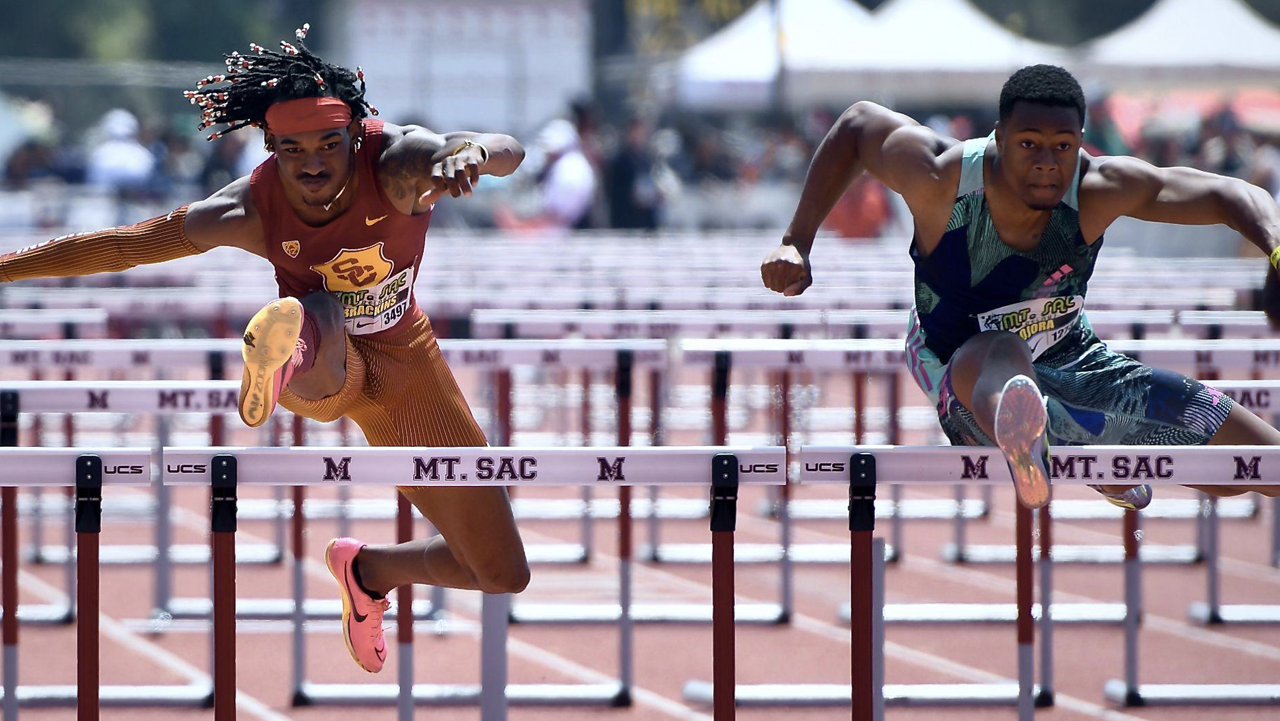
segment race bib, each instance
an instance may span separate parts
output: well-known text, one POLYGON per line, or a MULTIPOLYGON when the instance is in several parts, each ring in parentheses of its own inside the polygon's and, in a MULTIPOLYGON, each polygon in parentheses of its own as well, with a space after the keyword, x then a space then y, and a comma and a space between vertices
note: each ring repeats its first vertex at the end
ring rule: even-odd
POLYGON ((981 331, 1002 330, 1016 333, 1028 344, 1034 360, 1068 336, 1080 317, 1084 307, 1084 296, 1063 296, 1059 297, 1032 299, 1012 304, 977 315, 981 331))
POLYGON ((414 277, 414 268, 410 266, 392 275, 382 282, 367 288, 332 293, 340 302, 343 308, 346 331, 352 335, 372 334, 390 328, 409 311, 414 277))

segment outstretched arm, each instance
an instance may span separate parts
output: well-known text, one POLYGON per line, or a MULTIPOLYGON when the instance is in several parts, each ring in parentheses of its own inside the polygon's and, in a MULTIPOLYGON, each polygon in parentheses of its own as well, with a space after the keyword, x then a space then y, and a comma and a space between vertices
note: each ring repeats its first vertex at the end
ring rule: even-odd
POLYGON ((1090 188, 1105 213, 1101 218, 1107 223, 1122 215, 1150 221, 1189 225, 1224 224, 1236 231, 1270 256, 1280 244, 1280 208, 1267 191, 1242 180, 1183 167, 1160 168, 1137 158, 1119 156, 1092 160, 1096 165, 1099 182, 1090 188))
POLYGON ((1103 228, 1120 215, 1151 221, 1191 225, 1224 224, 1239 233, 1270 257, 1273 269, 1269 271, 1264 291, 1264 308, 1274 327, 1280 327, 1280 281, 1274 268, 1280 261, 1280 207, 1266 190, 1241 180, 1183 167, 1159 168, 1132 157, 1111 157, 1097 160, 1097 179, 1089 184, 1092 197, 1098 199, 1097 208, 1104 213, 1099 219, 1103 228))
POLYGON ((107 272, 119 272, 141 264, 156 263, 203 252, 186 237, 184 226, 189 206, 183 206, 167 214, 132 225, 64 236, 11 253, 0 256, 0 283, 34 278, 78 276, 107 272))
POLYGON ((391 139, 380 160, 380 171, 384 186, 395 204, 407 212, 412 202, 412 212, 420 212, 445 195, 456 197, 471 194, 480 175, 505 176, 514 172, 524 159, 525 150, 513 137, 501 134, 482 134, 464 131, 441 134, 416 126, 405 126, 391 132, 391 139))
POLYGON ((842 114, 821 143, 810 165, 797 208, 780 246, 767 256, 761 267, 762 278, 767 288, 788 295, 798 295, 812 283, 808 258, 818 228, 855 177, 865 169, 888 187, 907 197, 909 205, 916 201, 925 202, 944 188, 944 169, 939 156, 956 142, 940 136, 907 116, 863 100, 853 105, 842 114))
POLYGON ((234 246, 262 256, 259 225, 240 197, 247 194, 248 180, 244 178, 233 183, 207 199, 178 208, 168 214, 130 225, 64 236, 0 257, 0 283, 34 278, 80 276, 109 272, 120 272, 139 265, 157 263, 202 253, 216 246, 234 246))

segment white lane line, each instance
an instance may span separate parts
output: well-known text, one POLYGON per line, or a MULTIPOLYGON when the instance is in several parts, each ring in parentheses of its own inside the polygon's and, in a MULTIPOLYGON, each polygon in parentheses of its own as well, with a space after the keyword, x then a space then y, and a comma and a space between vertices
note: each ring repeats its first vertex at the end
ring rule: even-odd
MULTIPOLYGON (((525 660, 575 677, 583 683, 608 683, 616 680, 545 649, 529 643, 508 637, 508 651, 525 660)), ((632 696, 638 704, 681 721, 711 721, 711 717, 692 710, 682 703, 640 686, 634 684, 631 689, 632 696)), ((189 528, 202 529, 207 526, 208 520, 184 508, 176 506, 172 509, 174 521, 189 528)), ((304 571, 310 576, 331 582, 331 574, 318 560, 304 558, 304 571)), ((466 607, 477 615, 471 621, 478 620, 480 597, 476 592, 454 592, 450 598, 464 600, 466 607)), ((236 537, 257 542, 266 540, 251 533, 239 530, 236 537)), ((479 624, 473 624, 469 635, 479 638, 479 624)), ((451 613, 456 613, 457 604, 451 604, 451 613)))
MULTIPOLYGON (((1016 682, 984 670, 910 648, 894 642, 885 642, 886 656, 935 672, 949 674, 955 677, 974 682, 1016 682)), ((1144 721, 1139 718, 1119 713, 1077 697, 1056 691, 1054 701, 1064 708, 1105 721, 1144 721)), ((850 630, 803 614, 792 613, 792 628, 848 645, 851 645, 850 630)), ((711 590, 706 584, 643 565, 632 565, 636 576, 662 580, 692 591, 699 591, 709 599, 711 590)), ((763 601, 735 593, 735 603, 759 603, 763 601)), ((597 559, 598 563, 614 566, 615 557, 601 553, 597 559)))
MULTIPOLYGON (((100 613, 99 618, 100 633, 145 659, 151 661, 184 678, 191 684, 211 685, 211 679, 207 674, 160 646, 136 634, 119 621, 100 613)), ((68 601, 65 593, 26 571, 19 571, 19 584, 50 603, 64 604, 68 601)), ((291 717, 278 713, 261 701, 237 689, 236 700, 237 707, 263 721, 292 721, 291 717)))

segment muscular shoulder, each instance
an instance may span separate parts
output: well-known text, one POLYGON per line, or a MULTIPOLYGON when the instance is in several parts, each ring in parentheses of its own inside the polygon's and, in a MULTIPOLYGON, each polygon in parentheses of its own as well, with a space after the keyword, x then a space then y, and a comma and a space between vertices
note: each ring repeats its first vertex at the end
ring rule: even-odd
POLYGON ((1081 230, 1087 240, 1091 241, 1099 236, 1118 218, 1149 202, 1161 189, 1160 169, 1140 159, 1128 156, 1109 156, 1095 157, 1082 152, 1081 159, 1084 171, 1080 186, 1080 208, 1081 230))
POLYGON ((869 102, 860 102, 851 107, 841 119, 857 137, 858 156, 869 172, 911 202, 915 199, 930 201, 953 194, 958 184, 963 145, 955 139, 943 136, 906 115, 869 102))
POLYGON ((224 246, 237 247, 264 257, 262 224, 252 201, 249 178, 245 176, 234 181, 205 199, 191 204, 188 209, 184 228, 188 239, 197 247, 203 250, 224 246))
POLYGON ((1081 162, 1085 169, 1080 188, 1081 193, 1101 198, 1112 194, 1140 192, 1158 181, 1157 173, 1158 169, 1145 161, 1129 156, 1110 156, 1094 157, 1082 151, 1081 162))
POLYGON ((417 125, 397 125, 385 124, 383 128, 385 143, 379 161, 379 179, 392 202, 404 212, 416 212, 416 198, 426 189, 421 187, 422 179, 429 176, 434 157, 445 145, 446 140, 443 135, 417 125))

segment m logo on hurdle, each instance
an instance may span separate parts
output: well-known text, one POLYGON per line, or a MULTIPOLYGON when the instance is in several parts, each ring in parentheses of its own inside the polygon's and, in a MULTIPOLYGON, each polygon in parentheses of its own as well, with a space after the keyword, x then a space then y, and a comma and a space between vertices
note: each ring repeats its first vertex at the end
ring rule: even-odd
POLYGON ((1247 462, 1242 456, 1234 456, 1235 466, 1235 471, 1234 480, 1261 480, 1261 473, 1260 469, 1261 457, 1257 456, 1251 456, 1247 462))
MULTIPOLYGON (((1156 222, 1230 226, 1271 257, 1263 303, 1273 324, 1280 323, 1280 209, 1270 194, 1245 181, 1185 168, 1161 168, 1128 156, 1096 156, 1084 148, 1085 95, 1076 79, 1062 67, 1034 64, 1012 73, 1000 92, 997 121, 990 135, 967 140, 947 138, 907 116, 863 100, 845 110, 818 147, 793 218, 779 245, 761 263, 763 285, 787 296, 802 294, 813 282, 810 254, 819 226, 853 179, 864 170, 904 197, 915 222, 909 254, 914 265, 915 299, 907 342, 914 379, 934 404, 941 427, 953 445, 999 446, 1008 463, 1020 503, 1030 508, 1050 501, 1050 445, 1280 445, 1280 433, 1231 399, 1184 375, 1149 367, 1104 345, 1085 318, 1085 297, 1106 229, 1121 216, 1156 222)), ((1151 485, 1092 485, 1112 503, 1127 509, 1142 509, 1152 500, 1151 485)), ((1109 480, 1130 482, 1162 477, 1159 458, 1154 465, 1116 465, 1109 480)), ((1268 486, 1205 486, 1199 490, 1219 496, 1255 491, 1276 496, 1280 489, 1268 486)), ((1273 352, 1257 352, 1254 363, 1274 366, 1273 352)), ((963 478, 976 478, 977 467, 967 468, 963 478)))
MULTIPOLYGON (((274 50, 251 43, 249 52, 227 54, 225 72, 202 79, 184 95, 203 112, 199 128, 219 127, 209 140, 249 126, 260 130, 270 157, 254 170, 205 199, 134 225, 72 235, 0 257, 0 281, 124 271, 134 266, 199 254, 216 247, 235 247, 272 264, 280 298, 261 307, 244 329, 242 384, 237 405, 242 420, 252 428, 265 424, 278 403, 301 416, 324 422, 350 417, 372 446, 475 447, 487 444, 442 355, 412 291, 433 210, 438 201, 471 195, 482 175, 509 176, 524 160, 523 146, 506 134, 437 131, 382 122, 366 99, 364 73, 325 62, 305 45, 306 24, 274 50)), ((404 488, 400 491, 430 520, 441 536, 375 548, 345 537, 331 542, 326 559, 343 596, 343 634, 353 659, 370 673, 383 668, 381 625, 388 591, 403 585, 423 583, 496 593, 520 592, 529 582, 529 568, 504 488, 496 486, 464 489, 404 488)), ((348 459, 326 459, 325 480, 349 481, 348 459)), ((175 407, 192 407, 190 394, 163 398, 175 407)), ((535 470, 518 464, 510 477, 522 479, 535 470)), ((492 470, 500 481, 509 470, 500 464, 492 470)))
POLYGON ((351 481, 350 469, 351 457, 343 457, 336 463, 332 457, 324 457, 325 472, 323 478, 326 481, 351 481))
POLYGON ((599 457, 598 460, 600 470, 597 480, 603 482, 613 482, 626 480, 623 470, 623 465, 626 457, 619 457, 614 459, 611 463, 604 457, 599 457))

